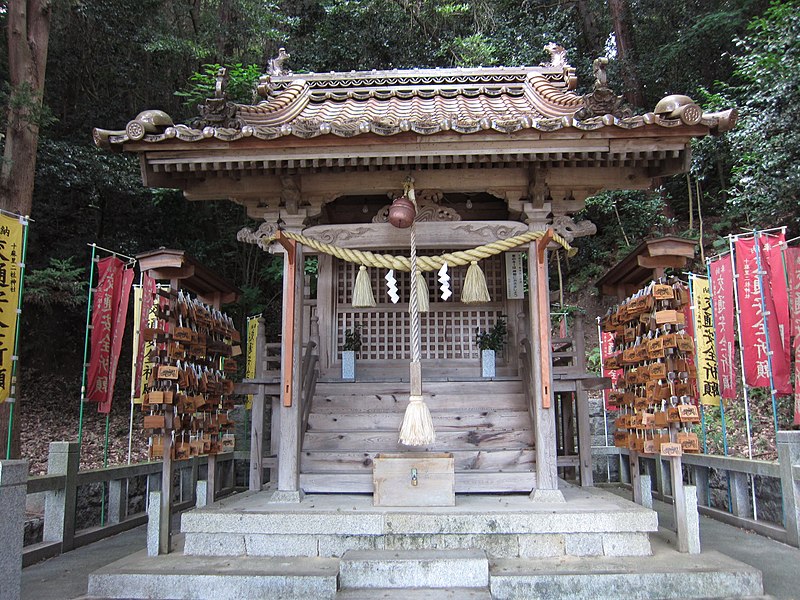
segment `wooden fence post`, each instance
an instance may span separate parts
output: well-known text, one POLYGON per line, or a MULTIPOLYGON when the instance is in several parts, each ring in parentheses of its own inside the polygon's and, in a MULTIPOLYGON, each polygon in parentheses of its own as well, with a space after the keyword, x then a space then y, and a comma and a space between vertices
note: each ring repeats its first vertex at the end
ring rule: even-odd
POLYGON ((28 460, 0 460, 0 600, 19 600, 21 591, 21 580, 23 545, 23 538, 28 472, 28 460))

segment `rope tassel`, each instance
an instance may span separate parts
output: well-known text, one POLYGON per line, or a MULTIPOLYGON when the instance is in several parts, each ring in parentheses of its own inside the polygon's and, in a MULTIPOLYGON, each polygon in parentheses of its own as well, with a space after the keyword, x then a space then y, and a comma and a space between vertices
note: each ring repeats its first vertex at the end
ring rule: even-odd
POLYGON ((352 303, 352 308, 371 308, 376 306, 376 302, 373 293, 370 277, 365 266, 359 266, 359 271, 357 275, 353 292, 352 303))
MULTIPOLYGON (((422 273, 417 271, 417 293, 418 309, 419 313, 427 313, 429 310, 429 296, 427 283, 422 273)), ((409 312, 412 310, 409 306, 409 312)))
POLYGON ((435 443, 435 430, 430 412, 422 396, 411 395, 404 416, 399 435, 400 443, 407 446, 423 446, 435 443))
POLYGON ((484 274, 476 261, 472 261, 467 271, 461 295, 461 302, 465 304, 479 304, 491 302, 484 274))

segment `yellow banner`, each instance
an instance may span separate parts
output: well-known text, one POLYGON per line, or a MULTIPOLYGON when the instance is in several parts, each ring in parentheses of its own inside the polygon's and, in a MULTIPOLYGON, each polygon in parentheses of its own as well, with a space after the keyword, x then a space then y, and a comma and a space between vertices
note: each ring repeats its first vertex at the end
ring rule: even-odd
MULTIPOLYGON (((245 378, 250 379, 254 378, 256 373, 256 358, 257 340, 259 320, 260 317, 248 317, 247 324, 247 350, 245 378)), ((248 410, 252 408, 252 395, 247 395, 245 407, 248 410)))
POLYGON ((22 253, 23 235, 23 222, 18 218, 0 215, 0 404, 10 398, 14 400, 11 395, 15 383, 12 378, 15 343, 17 331, 17 314, 19 307, 19 292, 21 272, 20 265, 22 253))
MULTIPOLYGON (((135 391, 135 395, 136 403, 141 403, 141 399, 142 391, 145 387, 151 375, 155 361, 156 351, 156 342, 154 338, 149 341, 145 341, 144 347, 141 380, 135 391)), ((153 297, 153 303, 149 310, 148 319, 148 327, 154 328, 158 325, 157 314, 159 299, 158 293, 153 297)), ((140 307, 142 302, 141 296, 142 292, 141 288, 138 289, 139 295, 135 302, 135 306, 140 307)), ((138 341, 134 342, 134 372, 135 370, 135 357, 138 350, 138 341)), ((139 316, 134 319, 135 324, 134 329, 138 329, 138 325, 141 315, 139 312, 139 316)))
POLYGON ((136 368, 139 340, 140 333, 139 330, 139 325, 141 313, 142 289, 141 285, 136 284, 133 289, 134 298, 133 303, 134 314, 133 315, 133 338, 132 349, 133 347, 131 368, 132 378, 132 401, 136 404, 141 404, 141 386, 135 381, 136 373, 136 368))
POLYGON ((707 405, 719 406, 720 398, 716 351, 715 344, 710 292, 708 280, 694 277, 692 281, 692 286, 695 328, 695 334, 697 349, 697 379, 699 399, 702 404, 707 405))

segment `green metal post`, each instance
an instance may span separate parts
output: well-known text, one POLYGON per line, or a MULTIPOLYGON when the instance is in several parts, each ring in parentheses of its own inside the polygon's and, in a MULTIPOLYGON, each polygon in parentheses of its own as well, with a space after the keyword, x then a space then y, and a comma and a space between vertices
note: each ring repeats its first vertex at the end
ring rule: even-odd
POLYGON ((95 244, 91 244, 92 249, 90 267, 90 273, 88 297, 88 301, 86 315, 86 323, 82 376, 78 438, 79 450, 82 443, 83 427, 84 409, 86 388, 87 366, 90 336, 90 322, 91 316, 96 252, 97 248, 95 244))

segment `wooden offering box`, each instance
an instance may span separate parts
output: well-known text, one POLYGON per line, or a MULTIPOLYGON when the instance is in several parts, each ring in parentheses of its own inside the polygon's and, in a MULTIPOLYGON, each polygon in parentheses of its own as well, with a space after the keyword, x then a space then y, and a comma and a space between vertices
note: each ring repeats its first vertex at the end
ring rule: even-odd
POLYGON ((395 507, 418 506, 455 506, 454 459, 451 453, 405 452, 379 454, 374 460, 373 471, 374 493, 373 502, 375 506, 391 506, 395 507))

